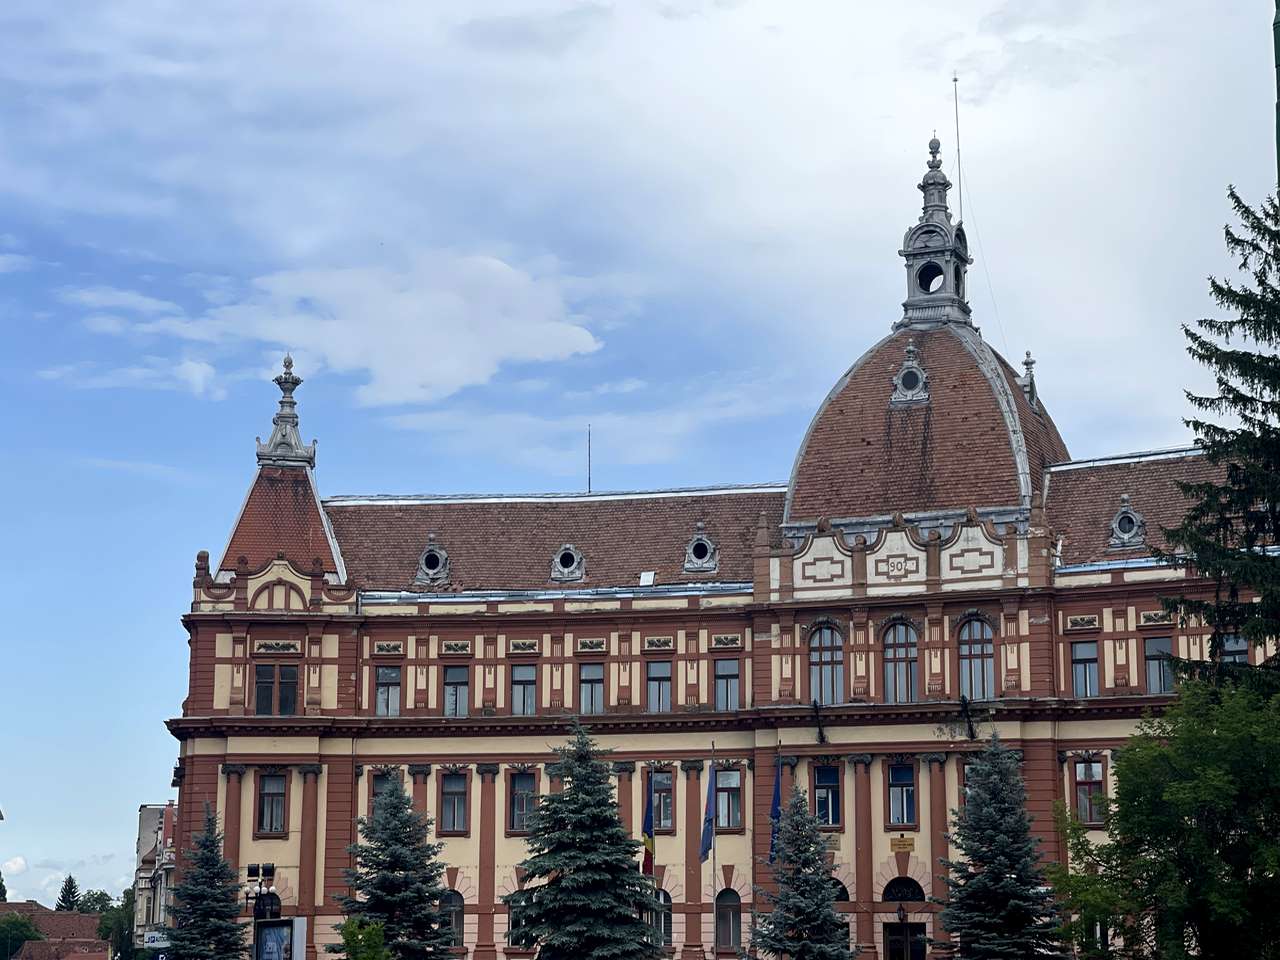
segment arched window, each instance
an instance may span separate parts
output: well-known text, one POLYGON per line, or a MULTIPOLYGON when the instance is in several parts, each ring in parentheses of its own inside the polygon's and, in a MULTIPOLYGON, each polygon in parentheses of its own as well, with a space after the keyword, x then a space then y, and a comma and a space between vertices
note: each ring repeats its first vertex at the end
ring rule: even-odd
POLYGON ((821 705, 842 704, 844 687, 843 676, 843 637, 837 629, 827 624, 816 628, 809 634, 810 686, 810 698, 821 705))
POLYGON ((918 699, 917 686, 918 658, 918 636, 914 627, 907 623, 899 622, 890 625, 883 633, 884 653, 884 703, 912 703, 918 699))
POLYGON ((464 915, 464 901, 462 895, 455 890, 450 889, 441 894, 440 909, 446 918, 453 937, 453 946, 463 947, 464 915))
POLYGON ((649 921, 652 928, 653 943, 663 946, 671 946, 673 942, 672 913, 672 897, 666 890, 658 889, 655 894, 660 907, 650 915, 649 921))
POLYGON ((924 891, 918 882, 908 877, 897 877, 886 884, 882 898, 884 902, 923 902, 925 898, 924 891))
POLYGON ((960 693, 969 700, 986 700, 995 698, 994 674, 993 633, 989 624, 980 619, 974 618, 964 621, 959 633, 960 693))
POLYGON ((726 888, 719 893, 715 900, 715 944, 717 948, 733 949, 741 947, 741 899, 735 891, 726 888))

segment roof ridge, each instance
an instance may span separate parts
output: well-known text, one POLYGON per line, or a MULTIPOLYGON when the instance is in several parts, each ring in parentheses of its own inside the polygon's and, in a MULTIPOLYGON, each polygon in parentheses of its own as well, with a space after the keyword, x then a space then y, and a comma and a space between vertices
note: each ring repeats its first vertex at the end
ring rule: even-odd
POLYGON ((1204 456, 1203 449, 1193 444, 1188 446, 1171 447, 1109 455, 1085 459, 1065 461, 1049 465, 1045 468, 1047 473, 1062 472, 1094 466, 1132 462, 1142 462, 1191 456, 1204 456))
POLYGON ((787 484, 778 482, 706 485, 702 486, 662 488, 646 490, 583 492, 565 491, 521 494, 484 493, 339 495, 323 498, 321 502, 325 506, 382 505, 469 502, 558 502, 642 499, 704 495, 714 496, 738 493, 784 493, 787 488, 787 484))

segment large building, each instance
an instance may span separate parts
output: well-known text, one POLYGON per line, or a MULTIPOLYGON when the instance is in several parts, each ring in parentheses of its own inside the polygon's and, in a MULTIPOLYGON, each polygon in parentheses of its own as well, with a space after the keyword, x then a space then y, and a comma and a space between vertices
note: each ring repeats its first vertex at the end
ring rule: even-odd
POLYGON ((190 689, 172 732, 180 741, 179 841, 186 845, 210 802, 225 823, 227 856, 236 867, 274 863, 278 893, 310 960, 333 935, 356 823, 391 777, 400 777, 443 841, 461 945, 476 960, 528 955, 510 946, 503 895, 520 887, 526 815, 536 794, 557 789, 545 766, 574 713, 612 753, 622 819, 637 837, 648 792, 654 796, 657 883, 667 910, 655 924, 678 958, 730 955, 747 937, 754 885, 764 881, 774 777, 806 791, 828 831, 834 871, 846 890, 851 939, 875 959, 924 957, 922 934, 942 936, 927 896, 940 894, 948 811, 962 804, 968 719, 1021 750, 1031 813, 1049 859, 1064 855, 1051 818, 1058 799, 1091 824, 1110 782, 1109 755, 1171 691, 1166 656, 1205 657, 1204 631, 1179 627, 1162 611, 1158 595, 1202 587, 1150 558, 1149 548, 1184 509, 1174 482, 1207 473, 1192 449, 1073 461, 1038 391, 1029 354, 1019 373, 982 338, 966 301, 967 237, 950 212, 936 140, 921 184, 923 211, 902 242, 908 296, 895 323, 835 384, 801 440, 787 484, 583 494, 321 497, 313 447, 301 442, 291 361, 275 380, 283 393, 268 442, 257 444, 257 471, 222 555, 198 554, 190 613, 190 689), (703 797, 713 779, 717 822, 714 860, 699 860, 703 797))

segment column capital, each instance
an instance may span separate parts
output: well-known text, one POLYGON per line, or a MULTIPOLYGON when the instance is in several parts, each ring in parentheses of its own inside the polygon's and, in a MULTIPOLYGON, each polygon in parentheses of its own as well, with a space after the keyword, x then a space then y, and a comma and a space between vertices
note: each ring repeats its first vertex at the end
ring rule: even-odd
POLYGON ((424 776, 429 776, 432 771, 432 765, 429 763, 420 763, 418 764, 408 764, 408 772, 411 777, 424 776))
POLYGON ((476 766, 476 771, 482 778, 487 777, 496 777, 500 768, 498 763, 478 763, 476 766))
POLYGON ((920 759, 927 764, 933 764, 946 765, 947 754, 943 752, 929 752, 920 755, 920 759))
POLYGON ((873 759, 873 755, 869 753, 857 753, 848 755, 847 759, 851 766, 856 766, 861 765, 869 767, 873 759))
POLYGON ((687 759, 681 761, 680 765, 687 777, 691 777, 694 772, 699 772, 705 767, 705 760, 701 759, 687 759))
POLYGON ((799 757, 792 755, 786 755, 779 758, 780 764, 791 769, 793 774, 799 762, 799 757))
POLYGON ((303 764, 298 767, 299 772, 305 777, 311 775, 318 777, 323 771, 323 765, 318 763, 311 764, 303 764))
POLYGON ((243 764, 230 764, 224 763, 221 768, 221 772, 228 776, 235 776, 242 777, 247 771, 247 765, 243 764))
POLYGON ((633 774, 636 768, 636 763, 632 760, 626 760, 624 761, 614 761, 612 767, 612 772, 616 775, 626 774, 629 775, 633 774))

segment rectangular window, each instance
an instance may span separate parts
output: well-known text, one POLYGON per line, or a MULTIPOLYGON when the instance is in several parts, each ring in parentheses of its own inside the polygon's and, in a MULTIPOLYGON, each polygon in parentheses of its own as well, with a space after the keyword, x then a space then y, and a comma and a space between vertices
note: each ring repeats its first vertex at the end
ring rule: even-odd
POLYGON ((672 707, 672 664, 668 661, 649 661, 646 665, 647 689, 647 697, 646 704, 648 712, 670 712, 672 707))
POLYGON ((1099 691, 1098 675, 1097 642, 1077 642, 1071 644, 1072 662, 1073 692, 1075 697, 1096 697, 1099 691))
POLYGON ((536 712, 536 677, 537 669, 536 665, 522 664, 512 665, 511 672, 511 707, 513 715, 522 716, 533 716, 536 712))
POLYGON ((371 793, 369 814, 370 818, 376 815, 378 805, 380 800, 391 787, 393 778, 398 779, 398 773, 380 772, 373 775, 371 793))
POLYGON ((401 699, 401 669, 397 667, 378 666, 376 670, 375 712, 377 716, 392 717, 399 716, 401 699))
POLYGON ((1173 692, 1173 674, 1170 661, 1172 649, 1172 640, 1168 637, 1157 638, 1153 637, 1145 640, 1145 653, 1147 694, 1164 694, 1173 692))
POLYGON ((1249 653, 1247 640, 1239 635, 1229 635, 1221 638, 1221 647, 1220 662, 1249 664, 1249 653))
POLYGON ((715 710, 720 711, 731 711, 738 710, 740 705, 739 688, 739 663, 737 659, 715 660, 714 669, 715 691, 715 710))
POLYGON ((723 829, 738 829, 742 827, 742 805, 741 772, 735 769, 719 769, 711 771, 715 778, 716 816, 716 827, 723 829))
POLYGON ((255 714, 263 715, 293 716, 296 711, 297 685, 297 666, 288 665, 257 664, 255 668, 255 714))
POLYGON ((579 669, 579 690, 580 714, 599 714, 604 712, 604 664, 580 664, 579 669))
POLYGON ((653 771, 650 775, 650 784, 653 795, 653 824, 655 831, 674 831, 674 777, 672 771, 653 771))
POLYGON ((284 774, 260 774, 258 780, 258 834, 285 834, 285 794, 286 786, 284 774))
POLYGON ((915 769, 912 764, 891 764, 888 770, 888 778, 890 817, 889 822, 893 825, 916 825, 916 798, 915 769))
POLYGON ((1081 822, 1088 824, 1097 824, 1102 822, 1103 799, 1105 795, 1105 787, 1103 781, 1103 764, 1099 761, 1086 760, 1075 762, 1076 798, 1076 812, 1081 822))
POLYGON ((444 672, 444 716, 463 717, 468 716, 469 698, 469 682, 470 668, 466 666, 447 666, 444 672))
POLYGON ((814 786, 813 811, 821 826, 838 826, 840 822, 840 768, 828 765, 816 767, 814 771, 814 786))
POLYGON ((445 774, 441 781, 440 832, 448 834, 465 834, 467 830, 467 778, 465 774, 445 774))
POLYGON ((513 832, 526 832, 528 828, 528 819, 537 799, 534 773, 513 773, 510 779, 509 829, 513 832))

